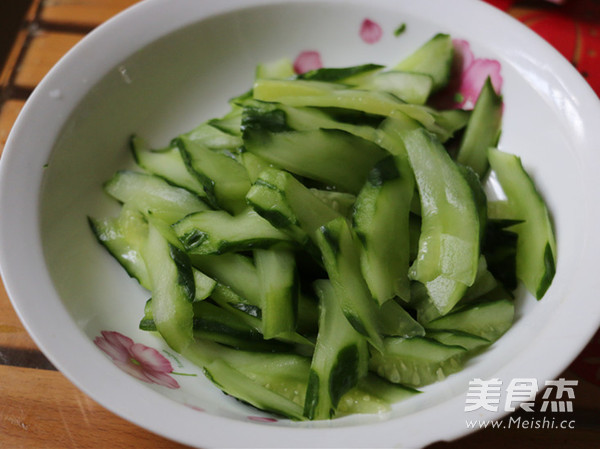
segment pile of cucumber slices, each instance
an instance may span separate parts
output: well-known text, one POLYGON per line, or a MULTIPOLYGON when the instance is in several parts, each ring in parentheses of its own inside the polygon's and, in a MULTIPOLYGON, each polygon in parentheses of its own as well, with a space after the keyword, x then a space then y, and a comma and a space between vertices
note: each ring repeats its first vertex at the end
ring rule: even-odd
POLYGON ((371 64, 341 68, 323 68, 296 76, 288 59, 258 66, 252 90, 231 100, 231 111, 176 137, 165 148, 153 149, 139 136, 132 136, 131 147, 138 168, 116 172, 103 189, 122 205, 118 217, 88 218, 97 239, 146 290, 150 299, 140 306, 140 328, 161 336, 171 348, 203 368, 207 377, 227 394, 259 409, 295 420, 323 420, 355 413, 379 413, 388 410, 392 403, 420 392, 419 388, 459 371, 470 356, 481 353, 511 327, 514 317, 514 291, 521 282, 538 300, 545 294, 555 274, 556 244, 547 207, 517 156, 497 149, 501 129, 502 99, 488 79, 473 109, 438 110, 431 100, 449 83, 454 52, 451 36, 439 33, 394 67, 371 64), (487 195, 490 173, 504 192, 501 199, 487 195))

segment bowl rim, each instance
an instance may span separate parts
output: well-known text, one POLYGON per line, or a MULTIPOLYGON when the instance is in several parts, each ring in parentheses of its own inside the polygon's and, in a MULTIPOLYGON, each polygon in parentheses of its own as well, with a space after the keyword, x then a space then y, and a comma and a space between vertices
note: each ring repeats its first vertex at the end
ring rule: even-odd
MULTIPOLYGON (((286 3, 319 3, 323 0, 231 0, 227 2, 203 2, 201 7, 184 1, 170 2, 167 9, 163 0, 144 0, 118 14, 91 32, 72 48, 46 76, 30 96, 11 131, 0 162, 0 210, 4 218, 0 221, 0 269, 8 295, 20 319, 35 342, 54 365, 76 386, 112 412, 140 426, 181 443, 206 447, 234 446, 239 441, 260 441, 261 447, 276 447, 284 443, 296 447, 322 446, 327 443, 344 447, 397 444, 401 440, 395 420, 373 423, 372 429, 380 439, 372 441, 361 426, 325 428, 265 426, 261 424, 237 421, 189 410, 127 378, 115 367, 100 374, 85 366, 57 348, 66 337, 71 341, 71 354, 91 353, 90 360, 102 363, 104 355, 91 349, 93 345, 65 310, 54 317, 56 321, 52 329, 43 327, 46 310, 35 303, 34 298, 46 294, 48 307, 56 312, 64 309, 41 259, 32 260, 43 248, 39 230, 40 218, 38 206, 43 177, 39 172, 49 154, 29 152, 27 159, 20 148, 36 147, 46 139, 54 143, 62 130, 62 122, 84 97, 90 87, 100 80, 105 73, 83 68, 85 82, 76 83, 65 98, 58 114, 48 102, 49 95, 55 88, 56 80, 69 74, 85 54, 111 48, 107 66, 115 66, 136 50, 171 32, 206 18, 243 8, 286 3), (207 429, 235 424, 237 431, 206 435, 200 441, 196 430, 182 431, 181 426, 166 422, 162 416, 179 416, 184 422, 201 421, 207 429), (32 180, 29 191, 15 193, 11 187, 19 176, 32 180), (152 30, 131 30, 140 20, 152 24, 152 30), (132 405, 126 397, 126 392, 143 399, 132 405), (14 238, 17 232, 30 238, 26 243, 14 238), (37 282, 28 282, 27 275, 32 270, 37 282), (154 414, 151 408, 159 406, 161 414, 154 414), (41 131, 31 134, 32 127, 41 131), (185 15, 191 9, 197 14, 185 15)), ((499 36, 499 44, 522 37, 537 53, 533 62, 542 61, 560 69, 554 73, 557 82, 576 95, 575 102, 581 115, 600 117, 600 101, 587 83, 559 53, 541 38, 514 19, 477 0, 454 0, 451 7, 443 0, 427 0, 411 7, 416 14, 434 5, 440 13, 464 22, 459 13, 468 8, 470 13, 502 25, 511 38, 499 36)), ((557 358, 546 357, 536 363, 536 371, 541 377, 554 378, 572 361, 592 336, 600 323, 600 305, 589 304, 587 316, 583 317, 561 304, 561 313, 555 313, 528 349, 549 355, 548 341, 562 345, 557 358), (560 342, 552 332, 554 325, 573 327, 569 342, 560 342)), ((451 417, 458 398, 454 397, 435 407, 437 414, 449 418, 437 423, 433 438, 454 439, 467 433, 462 417, 451 417)), ((514 366, 527 363, 526 355, 520 352, 508 367, 501 369, 496 375, 510 377, 514 366)), ((430 413, 424 410, 403 418, 402 428, 409 429, 430 413)), ((372 0, 373 6, 402 8, 409 4, 409 0, 372 0)), ((414 445, 423 445, 436 440, 420 435, 407 437, 404 442, 414 445)), ((587 218, 592 222, 600 221, 600 210, 589 209, 587 218)), ((591 248, 600 244, 600 237, 586 234, 591 248)), ((590 264, 594 261, 592 249, 582 255, 590 264)), ((348 4, 346 0, 327 0, 328 4, 348 4)), ((587 279, 585 285, 600 286, 600 282, 587 279)), ((600 129, 591 129, 590 133, 600 139, 600 129)), ((495 413, 487 418, 499 419, 501 414, 495 413)), ((352 1, 360 6, 365 2, 352 1)))

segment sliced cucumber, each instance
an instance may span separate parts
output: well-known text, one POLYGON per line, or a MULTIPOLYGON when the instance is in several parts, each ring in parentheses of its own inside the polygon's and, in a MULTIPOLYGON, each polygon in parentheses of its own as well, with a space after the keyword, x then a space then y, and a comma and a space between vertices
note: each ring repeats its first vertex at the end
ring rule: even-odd
POLYGON ((485 237, 482 243, 482 253, 485 257, 489 271, 493 274, 495 278, 511 291, 517 287, 516 266, 516 261, 518 234, 508 228, 521 222, 520 220, 496 220, 488 220, 485 232, 485 237))
POLYGON ((381 377, 373 373, 368 373, 367 376, 363 377, 355 388, 347 393, 340 402, 338 409, 340 415, 355 413, 380 413, 389 411, 392 404, 402 401, 421 393, 419 390, 399 384, 392 383, 381 377))
POLYGON ((349 217, 356 201, 356 195, 344 192, 311 188, 310 191, 318 198, 332 209, 344 216, 349 217))
POLYGON ((244 131, 244 141, 246 149, 273 164, 298 175, 322 182, 327 185, 336 186, 341 190, 353 193, 359 191, 367 176, 369 170, 376 162, 384 157, 385 153, 381 148, 369 141, 357 137, 343 131, 319 129, 304 131, 293 131, 273 133, 264 131, 256 128, 246 127, 244 131))
POLYGON ((216 280, 218 283, 229 287, 239 295, 247 302, 259 308, 262 303, 260 285, 258 274, 252 258, 240 253, 225 253, 220 255, 201 255, 193 254, 190 256, 192 265, 208 276, 216 280))
POLYGON ((488 170, 489 166, 487 150, 496 146, 500 135, 502 115, 502 97, 496 93, 489 76, 480 92, 480 93, 471 115, 460 145, 457 156, 457 161, 462 164, 470 167, 478 174, 480 178, 484 177, 488 170))
POLYGON ((304 411, 304 415, 310 420, 330 419, 335 415, 335 411, 342 396, 355 386, 359 380, 366 375, 368 366, 368 349, 365 337, 357 332, 350 324, 342 312, 340 299, 330 282, 326 280, 315 281, 314 287, 321 302, 321 311, 319 321, 319 330, 309 376, 304 411))
POLYGON ((241 320, 234 314, 222 308, 207 301, 194 305, 194 334, 195 338, 202 338, 232 347, 237 349, 251 351, 274 352, 290 351, 292 349, 291 345, 276 341, 265 341, 262 334, 241 320))
POLYGON ((380 325, 381 333, 386 336, 412 337, 425 335, 425 331, 422 325, 411 316, 396 299, 390 299, 381 306, 378 312, 378 317, 380 325))
POLYGON ((250 181, 244 166, 232 158, 220 153, 212 151, 205 146, 185 136, 181 136, 176 141, 190 172, 196 176, 203 186, 211 206, 225 209, 232 213, 238 213, 245 209, 245 196, 250 186, 250 181))
POLYGON ((357 332, 366 337, 375 348, 382 350, 382 340, 379 330, 379 324, 377 320, 378 306, 371 296, 368 287, 361 275, 360 260, 357 238, 348 223, 342 216, 333 220, 320 228, 316 235, 317 244, 322 254, 324 264, 343 312, 347 319, 357 332))
POLYGON ((271 79, 281 79, 292 78, 295 74, 292 61, 287 58, 280 59, 257 65, 255 73, 255 78, 258 79, 262 78, 271 79))
MULTIPOLYGON (((201 124, 182 136, 188 139, 214 151, 227 155, 237 151, 243 144, 240 133, 239 128, 241 121, 241 108, 236 108, 231 112, 227 121, 224 119, 215 119, 201 124), (228 122, 233 121, 233 123, 228 122)), ((173 146, 176 147, 176 141, 175 141, 173 146)))
POLYGON ((223 360, 216 360, 204 368, 205 375, 210 380, 227 394, 246 402, 260 409, 286 417, 293 420, 303 420, 303 411, 302 406, 295 402, 254 381, 243 372, 233 367, 223 360))
POLYGON ((194 280, 195 288, 194 302, 199 302, 209 297, 216 287, 218 283, 217 281, 203 273, 199 270, 193 267, 192 268, 194 280))
POLYGON ((407 161, 403 158, 391 156, 377 163, 369 175, 368 180, 358 196, 354 209, 353 226, 361 244, 360 256, 362 273, 373 297, 380 305, 397 295, 406 300, 410 300, 410 290, 408 274, 410 245, 409 220, 410 206, 414 190, 414 178, 407 161), (390 239, 391 234, 396 237, 390 239))
POLYGON ((241 251, 256 248, 267 248, 276 244, 291 240, 287 235, 274 227, 252 209, 248 209, 234 216, 222 210, 216 211, 208 210, 188 215, 173 225, 173 229, 187 251, 192 254, 221 254, 226 252, 241 251))
POLYGON ((435 329, 455 331, 460 331, 484 338, 491 342, 495 341, 511 327, 514 319, 514 302, 509 299, 498 299, 500 300, 488 301, 469 305, 456 311, 427 323, 426 329, 435 329))
POLYGON ((104 186, 105 191, 111 196, 122 203, 128 203, 136 206, 138 210, 144 214, 149 214, 155 218, 162 220, 170 224, 190 213, 209 209, 206 203, 196 195, 184 189, 172 186, 163 179, 154 175, 124 170, 116 173, 104 186))
POLYGON ((522 280, 528 290, 538 299, 542 298, 552 282, 556 269, 556 245, 553 227, 546 205, 531 178, 525 170, 519 157, 496 149, 489 149, 488 154, 489 162, 498 179, 507 198, 505 212, 510 215, 499 218, 523 220, 523 222, 510 228, 518 235, 516 258, 516 273, 518 278, 522 280))
POLYGON ((157 150, 150 148, 146 141, 135 134, 130 140, 130 145, 136 162, 140 167, 153 174, 163 178, 171 184, 187 189, 201 197, 207 197, 202 185, 197 178, 190 174, 183 159, 179 150, 176 146, 170 146, 163 149, 157 150))
POLYGON ((400 118, 406 116, 417 121, 429 130, 439 135, 444 142, 449 136, 448 130, 436 121, 437 112, 433 109, 425 106, 406 103, 394 95, 387 92, 344 88, 334 84, 311 81, 260 80, 255 83, 254 90, 254 98, 265 102, 279 102, 290 106, 301 107, 342 108, 360 111, 370 114, 400 118))
POLYGON ((452 64, 454 56, 454 49, 451 37, 446 34, 437 34, 411 54, 395 66, 394 70, 414 72, 426 74, 431 76, 433 81, 433 90, 438 90, 447 84, 450 76, 452 64))
POLYGON ((129 275, 137 280, 146 289, 151 289, 151 284, 145 263, 141 255, 141 251, 148 233, 148 224, 140 212, 132 206, 123 206, 118 217, 97 219, 88 216, 88 221, 93 232, 98 240, 121 265, 129 275))
POLYGON ((358 87, 364 89, 382 91, 392 93, 405 102, 415 104, 425 104, 433 88, 433 78, 427 74, 392 70, 394 71, 384 71, 370 77, 358 87))
POLYGON ((305 246, 314 239, 316 230, 321 226, 341 215, 317 196, 314 191, 308 188, 289 173, 281 170, 271 168, 263 171, 248 193, 247 200, 257 213, 270 222, 273 226, 286 232, 295 240, 305 246))
POLYGON ((298 75, 298 79, 310 80, 327 82, 340 83, 351 85, 360 84, 363 79, 369 77, 383 69, 384 66, 376 64, 366 64, 362 65, 336 68, 330 68, 326 67, 306 72, 302 74, 298 75))
POLYGON ((171 348, 178 352, 183 352, 193 339, 193 309, 192 302, 194 298, 195 288, 192 268, 187 255, 169 243, 154 226, 150 224, 146 244, 142 252, 148 271, 152 287, 152 314, 157 330, 171 348))
POLYGON ((260 284, 262 303, 262 327, 264 338, 268 339, 280 336, 288 336, 294 333, 296 329, 298 314, 299 286, 294 253, 287 249, 273 249, 269 250, 259 249, 254 251, 254 259, 260 284))
POLYGON ((471 188, 442 145, 423 129, 405 133, 404 140, 419 192, 421 207, 421 236, 419 242, 419 253, 410 270, 411 278, 424 284, 431 300, 441 314, 448 313, 463 295, 467 287, 473 284, 477 273, 479 254, 479 217, 471 188))
POLYGON ((380 353, 373 353, 370 362, 370 369, 391 382, 398 383, 413 387, 421 387, 444 379, 449 375, 458 371, 462 368, 466 350, 459 346, 447 346, 436 341, 421 337, 405 338, 389 337, 384 339, 384 351, 380 353))
POLYGON ((443 344, 453 346, 460 346, 469 351, 474 351, 489 346, 491 342, 484 338, 459 331, 435 330, 429 329, 427 332, 427 337, 431 338, 443 344))

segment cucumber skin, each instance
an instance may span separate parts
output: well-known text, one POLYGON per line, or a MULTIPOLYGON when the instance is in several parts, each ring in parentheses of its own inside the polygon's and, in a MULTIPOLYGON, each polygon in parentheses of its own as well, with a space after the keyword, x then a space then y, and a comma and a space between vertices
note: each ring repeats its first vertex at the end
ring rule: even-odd
POLYGON ((517 277, 523 282, 529 292, 539 300, 544 296, 556 273, 556 244, 553 226, 547 207, 541 195, 536 188, 532 179, 524 168, 521 160, 518 156, 495 149, 490 149, 487 154, 492 169, 495 173, 508 199, 503 212, 509 215, 500 218, 522 220, 522 222, 513 226, 509 229, 518 235, 517 243, 516 266, 517 277))

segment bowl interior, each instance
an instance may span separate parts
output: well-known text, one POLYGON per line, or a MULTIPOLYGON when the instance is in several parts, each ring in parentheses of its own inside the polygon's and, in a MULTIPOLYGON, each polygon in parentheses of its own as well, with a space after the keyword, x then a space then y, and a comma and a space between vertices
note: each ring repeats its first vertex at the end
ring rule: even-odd
MULTIPOLYGON (((172 29, 153 37, 118 60, 107 58, 110 64, 88 58, 84 46, 62 65, 67 78, 51 77, 31 101, 45 102, 66 116, 47 159, 39 201, 39 227, 45 260, 58 301, 47 306, 55 313, 66 313, 84 338, 80 346, 90 355, 75 353, 64 355, 53 342, 44 344, 54 362, 68 374, 74 358, 83 357, 110 380, 132 388, 139 395, 151 390, 150 399, 132 398, 139 403, 157 401, 183 416, 198 412, 259 426, 268 424, 275 428, 355 428, 360 424, 374 424, 396 418, 421 416, 438 408, 447 414, 442 405, 453 399, 455 412, 461 414, 469 379, 515 374, 514 365, 521 355, 539 363, 523 363, 517 377, 534 377, 558 374, 565 364, 546 364, 552 343, 562 347, 560 337, 543 345, 537 341, 567 302, 575 307, 587 305, 578 269, 587 257, 585 237, 591 235, 589 220, 596 215, 590 194, 598 189, 587 166, 591 157, 589 121, 566 82, 577 79, 560 58, 534 39, 526 51, 510 42, 520 37, 533 38, 507 17, 496 20, 486 31, 460 15, 461 8, 471 7, 473 17, 496 18, 495 12, 472 2, 458 2, 452 10, 440 2, 356 2, 286 2, 239 9, 205 17, 201 7, 188 5, 187 17, 180 6, 165 16, 173 21, 172 29), (397 405, 388 416, 357 416, 324 423, 297 424, 284 420, 265 422, 266 415, 225 397, 203 377, 201 370, 168 349, 158 338, 137 328, 149 293, 136 284, 95 240, 86 219, 116 214, 118 206, 102 192, 102 184, 118 169, 134 167, 127 141, 132 133, 140 134, 156 148, 167 144, 172 137, 228 110, 227 100, 251 88, 256 64, 285 57, 293 59, 303 50, 319 50, 325 66, 346 66, 369 62, 393 65, 439 31, 470 41, 474 55, 501 61, 505 110, 500 149, 520 155, 551 209, 557 233, 559 259, 555 282, 544 299, 538 302, 521 290, 517 298, 517 319, 513 328, 488 351, 472 360, 464 371, 426 389, 427 393, 397 405), (160 351, 171 361, 176 371, 189 376, 178 376, 179 389, 169 389, 156 385, 139 384, 120 371, 91 342, 105 330, 118 332, 160 351), (378 23, 385 33, 377 44, 367 44, 359 37, 360 24, 366 17, 378 23), (550 52, 547 66, 526 53, 531 48, 550 52), (393 32, 403 22, 407 31, 396 37, 393 32), (525 354, 538 344, 538 353, 525 354), (514 26, 515 36, 504 36, 514 26), (90 65, 76 70, 77 62, 90 65)), ((103 394, 82 379, 72 379, 97 399, 103 394)), ((136 24, 134 11, 112 28, 136 24)), ((115 411, 131 418, 138 412, 133 408, 115 411)), ((150 35, 139 22, 130 32, 150 35)), ((25 303, 19 307, 25 319, 33 306, 25 303)), ((149 1, 147 7, 159 12, 158 2, 149 1)), ((427 441, 424 430, 413 441, 427 441)), ((152 20, 159 22, 158 13, 153 13, 152 20)), ((569 354, 559 356, 568 363, 569 354)), ((460 434, 462 429, 445 432, 460 434)), ((95 39, 103 38, 100 29, 95 39)))

